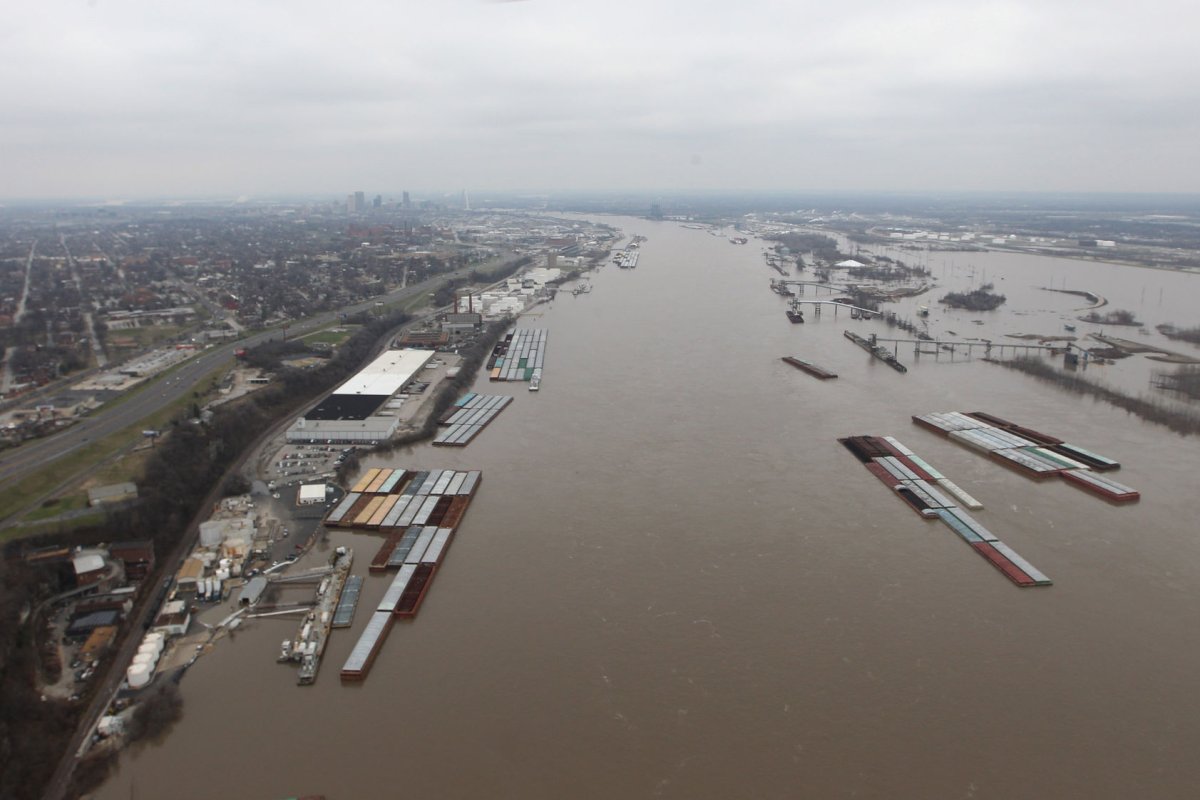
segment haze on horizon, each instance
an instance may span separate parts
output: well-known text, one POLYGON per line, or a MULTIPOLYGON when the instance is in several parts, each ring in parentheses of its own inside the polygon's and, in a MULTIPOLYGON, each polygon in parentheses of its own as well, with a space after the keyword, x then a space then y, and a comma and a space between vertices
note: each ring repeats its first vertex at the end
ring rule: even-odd
POLYGON ((899 4, 868 0, 813 5, 764 0, 730 3, 446 0, 434 3, 203 2, 153 4, 126 0, 71 0, 10 5, 0 34, 2 198, 268 195, 431 188, 620 190, 1200 192, 1200 62, 1192 53, 1200 6, 1180 0, 1146 2, 1023 0, 970 4, 920 0, 899 4))

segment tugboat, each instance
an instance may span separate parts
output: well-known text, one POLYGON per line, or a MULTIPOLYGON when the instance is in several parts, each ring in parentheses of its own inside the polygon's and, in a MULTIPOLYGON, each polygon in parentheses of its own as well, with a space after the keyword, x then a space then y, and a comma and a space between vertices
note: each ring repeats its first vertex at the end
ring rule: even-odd
POLYGON ((796 324, 805 322, 802 312, 800 309, 794 307, 788 309, 786 312, 787 317, 791 323, 796 324))

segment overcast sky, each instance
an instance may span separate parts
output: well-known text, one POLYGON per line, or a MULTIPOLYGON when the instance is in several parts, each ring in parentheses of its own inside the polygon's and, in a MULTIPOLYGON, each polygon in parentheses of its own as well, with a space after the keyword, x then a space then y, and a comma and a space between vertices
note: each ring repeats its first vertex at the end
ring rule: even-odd
POLYGON ((686 190, 690 189, 865 190, 1200 191, 1200 4, 1193 0, 1029 0, 1018 2, 839 0, 817 3, 788 0, 595 0, 441 0, 376 2, 212 0, 33 0, 5 4, 0 40, 0 197, 262 196, 280 193, 473 189, 686 190))

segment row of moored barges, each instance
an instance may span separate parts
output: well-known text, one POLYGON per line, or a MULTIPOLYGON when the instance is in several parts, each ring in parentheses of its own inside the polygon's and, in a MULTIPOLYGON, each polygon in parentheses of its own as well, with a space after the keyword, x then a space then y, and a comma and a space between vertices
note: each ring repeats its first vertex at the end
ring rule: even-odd
POLYGON ((513 397, 484 395, 469 393, 458 400, 439 420, 439 425, 444 426, 431 443, 440 446, 465 446, 505 408, 512 402, 513 397))
POLYGON ((969 508, 978 509, 983 506, 893 437, 854 436, 838 440, 874 475, 924 518, 940 520, 984 558, 1018 586, 1025 587, 1051 585, 1051 580, 958 506, 960 505, 941 491, 947 491, 969 508))
POLYGON ((1119 469, 1119 462, 1054 437, 983 412, 941 412, 912 417, 916 424, 947 437, 966 447, 986 454, 997 461, 1035 479, 1059 476, 1073 485, 1114 502, 1128 502, 1140 499, 1139 491, 1095 473, 1119 469))
POLYGON ((341 671, 342 680, 364 680, 389 631, 393 617, 415 617, 481 480, 481 472, 446 470, 418 471, 376 468, 367 471, 343 501, 336 506, 326 520, 326 526, 377 529, 387 536, 369 566, 372 572, 398 570, 341 671), (369 491, 390 486, 388 495, 369 491))
POLYGON ((543 368, 548 332, 544 329, 516 329, 496 345, 487 365, 490 381, 530 381, 535 371, 543 368))

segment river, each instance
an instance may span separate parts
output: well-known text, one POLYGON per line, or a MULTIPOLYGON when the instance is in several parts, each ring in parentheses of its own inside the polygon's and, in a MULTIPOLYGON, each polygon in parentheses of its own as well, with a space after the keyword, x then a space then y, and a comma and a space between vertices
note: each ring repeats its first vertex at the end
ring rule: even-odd
MULTIPOLYGON (((1193 523, 1200 445, 1124 413, 978 360, 901 357, 911 371, 899 375, 842 338, 844 328, 895 336, 881 324, 825 315, 789 325, 755 238, 746 247, 671 223, 617 218, 614 225, 648 237, 636 270, 601 269, 590 294, 561 296, 519 323, 550 331, 541 392, 480 379, 476 391, 513 394, 517 400, 466 449, 417 447, 376 465, 484 470, 480 490, 415 622, 397 624, 363 685, 342 685, 336 675, 388 581, 369 576, 352 632, 335 631, 316 685, 302 688, 273 658, 295 622, 257 620, 200 660, 183 681, 184 716, 164 741, 128 752, 98 797, 277 798, 320 792, 332 800, 393 796, 448 798, 836 798, 1193 797, 1200 794, 1200 696, 1193 688, 1200 651, 1200 548, 1193 523), (1056 582, 1052 587, 1019 590, 942 525, 915 516, 835 441, 851 434, 893 434, 986 505, 976 517, 1056 582), (1036 483, 913 425, 909 415, 944 410, 987 410, 1122 461, 1116 479, 1142 490, 1141 503, 1117 508, 1056 480, 1036 483), (789 353, 838 371, 838 380, 820 382, 780 362, 789 353)), ((1059 333, 1083 298, 1037 290, 1045 285, 1094 291, 1147 322, 1194 325, 1199 276, 1019 255, 946 253, 929 265, 944 288, 992 282, 1010 301, 991 316, 933 308, 930 324, 964 334, 1059 333)), ((378 537, 337 532, 311 558, 343 543, 357 548, 355 572, 365 574, 378 537)), ((937 292, 901 305, 933 304, 937 292)), ((1140 365, 1101 368, 1135 374, 1140 365)), ((1120 379, 1148 392, 1141 377, 1120 379)))

